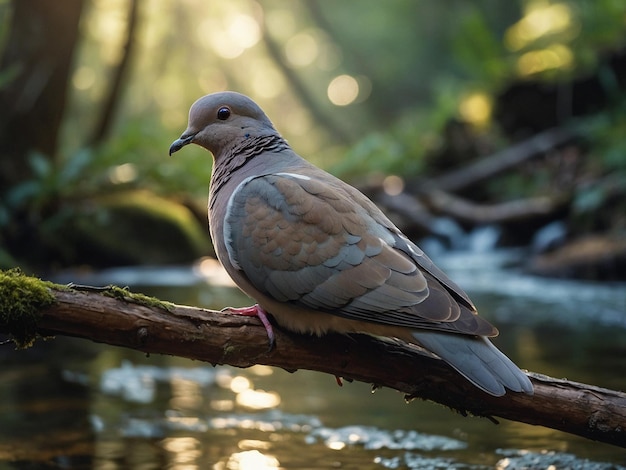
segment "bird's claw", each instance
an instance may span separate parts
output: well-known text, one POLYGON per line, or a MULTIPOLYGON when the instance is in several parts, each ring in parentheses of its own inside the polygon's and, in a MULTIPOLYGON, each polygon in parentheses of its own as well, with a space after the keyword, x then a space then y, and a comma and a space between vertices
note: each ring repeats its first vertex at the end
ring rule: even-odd
POLYGON ((274 348, 275 342, 275 337, 273 328, 267 316, 267 312, 262 307, 257 304, 253 305, 254 306, 236 308, 232 307, 226 307, 221 310, 221 312, 225 312, 237 315, 258 317, 265 328, 269 342, 269 347, 268 352, 274 348))

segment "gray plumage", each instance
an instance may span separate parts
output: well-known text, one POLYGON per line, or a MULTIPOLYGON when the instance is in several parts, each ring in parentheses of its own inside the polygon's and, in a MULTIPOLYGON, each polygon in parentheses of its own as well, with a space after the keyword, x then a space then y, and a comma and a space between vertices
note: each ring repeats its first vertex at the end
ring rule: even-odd
POLYGON ((492 325, 480 317, 467 295, 452 281, 365 196, 353 187, 316 167, 297 155, 275 129, 263 111, 249 98, 232 91, 204 96, 191 106, 188 129, 171 145, 170 154, 191 143, 199 144, 215 156, 209 198, 209 219, 211 235, 220 261, 233 280, 283 327, 296 332, 322 335, 327 332, 360 333, 397 338, 424 348, 447 362, 475 385, 490 394, 500 396, 508 389, 517 392, 533 393, 533 387, 527 376, 487 339, 499 333, 492 325))

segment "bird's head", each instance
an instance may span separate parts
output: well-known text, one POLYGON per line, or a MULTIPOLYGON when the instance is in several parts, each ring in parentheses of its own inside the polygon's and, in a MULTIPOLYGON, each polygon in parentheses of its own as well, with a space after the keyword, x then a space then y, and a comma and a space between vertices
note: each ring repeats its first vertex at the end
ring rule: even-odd
POLYGON ((179 139, 173 142, 169 150, 170 156, 187 145, 193 143, 201 146, 213 153, 216 158, 224 151, 238 145, 247 138, 259 136, 277 134, 270 120, 256 103, 246 96, 235 92, 219 92, 204 96, 196 101, 192 106, 189 112, 188 126, 179 139))

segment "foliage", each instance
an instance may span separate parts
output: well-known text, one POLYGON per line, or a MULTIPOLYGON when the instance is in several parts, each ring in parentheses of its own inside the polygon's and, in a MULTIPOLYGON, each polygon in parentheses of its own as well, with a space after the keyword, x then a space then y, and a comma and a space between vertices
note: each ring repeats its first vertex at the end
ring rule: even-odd
MULTIPOLYGON (((559 2, 537 1, 520 2, 517 8, 490 10, 489 2, 477 2, 459 7, 458 16, 454 22, 455 30, 448 39, 448 63, 442 63, 436 77, 430 84, 431 99, 412 111, 442 115, 434 123, 422 122, 416 132, 441 136, 442 123, 459 117, 477 126, 477 133, 483 132, 486 126, 498 125, 492 121, 478 122, 472 114, 463 112, 465 101, 474 93, 484 94, 488 106, 505 86, 517 80, 544 80, 550 82, 566 82, 574 77, 584 75, 595 69, 606 52, 618 49, 626 44, 624 33, 625 28, 623 19, 626 12, 626 3, 608 0, 591 4, 583 0, 571 0, 559 2)), ((413 135, 397 131, 403 125, 401 120, 394 120, 389 134, 396 147, 409 150, 406 154, 410 159, 422 154, 409 151, 413 135)), ((608 93, 617 98, 620 92, 616 77, 600 68, 601 79, 608 93)), ((354 151, 358 154, 371 147, 370 136, 365 136, 362 143, 357 143, 354 151)), ((408 164, 404 175, 416 176, 415 170, 421 170, 423 166, 408 164)), ((396 167, 396 158, 391 151, 389 170, 396 167)), ((355 166, 374 159, 354 158, 355 166)), ((380 165, 377 161, 371 169, 378 170, 380 165)), ((604 122, 610 128, 614 124, 608 120, 604 122)), ((567 125, 567 115, 561 125, 567 125)), ((360 172, 368 171, 361 167, 360 172)))
MULTIPOLYGON (((142 185, 130 163, 114 165, 115 160, 97 159, 97 152, 86 150, 79 151, 63 165, 57 168, 47 158, 35 153, 29 157, 34 177, 10 189, 0 204, 0 233, 11 251, 0 250, 0 262, 5 257, 4 266, 16 265, 11 255, 20 256, 22 262, 35 264, 48 263, 73 264, 91 263, 103 266, 113 263, 126 264, 153 262, 172 263, 206 255, 210 250, 207 233, 188 209, 180 204, 141 191, 128 191, 133 187, 142 185), (163 250, 163 246, 176 246, 176 250, 163 250)), ((143 161, 146 169, 149 162, 143 161)))
POLYGON ((4 266, 16 265, 10 250, 7 245, 12 246, 18 240, 27 245, 32 244, 32 254, 38 253, 50 233, 54 233, 57 227, 67 219, 69 205, 60 203, 64 201, 78 200, 95 192, 95 188, 90 178, 84 178, 93 160, 93 153, 87 149, 76 152, 64 165, 57 168, 51 160, 43 155, 34 152, 29 155, 29 164, 32 171, 30 178, 8 189, 0 202, 0 238, 3 242, 0 251, 0 260, 4 266))
POLYGON ((436 107, 409 111, 395 122, 393 126, 383 132, 373 132, 368 134, 347 150, 338 163, 334 164, 330 170, 335 175, 354 180, 362 178, 371 173, 381 175, 397 174, 407 178, 422 174, 426 171, 425 164, 428 156, 438 151, 443 143, 441 139, 443 129, 449 119, 454 113, 453 107, 455 103, 448 99, 453 93, 443 93, 439 94, 440 100, 436 107))

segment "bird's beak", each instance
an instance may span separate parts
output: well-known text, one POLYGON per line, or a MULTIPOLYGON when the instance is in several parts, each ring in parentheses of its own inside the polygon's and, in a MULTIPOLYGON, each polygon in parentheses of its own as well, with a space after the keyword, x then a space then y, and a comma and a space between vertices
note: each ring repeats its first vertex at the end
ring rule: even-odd
POLYGON ((169 154, 170 156, 174 153, 180 150, 185 146, 191 143, 195 137, 196 133, 192 133, 194 134, 188 135, 183 134, 179 139, 174 141, 171 145, 169 149, 169 154))

